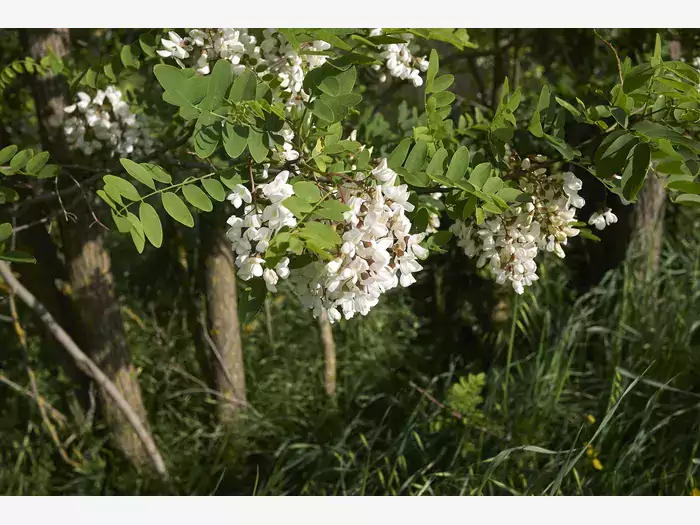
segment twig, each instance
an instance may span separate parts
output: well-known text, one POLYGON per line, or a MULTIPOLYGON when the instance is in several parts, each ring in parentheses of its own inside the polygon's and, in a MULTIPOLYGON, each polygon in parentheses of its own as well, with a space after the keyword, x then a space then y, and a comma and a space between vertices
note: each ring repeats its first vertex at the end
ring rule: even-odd
POLYGON ((253 203, 254 204, 256 204, 255 186, 254 181, 252 165, 252 159, 249 159, 249 175, 251 187, 251 192, 253 203))
POLYGON ((96 223, 103 227, 105 230, 109 231, 108 227, 102 223, 96 215, 88 199, 79 182, 71 174, 67 172, 68 175, 73 181, 78 188, 82 195, 94 220, 94 222, 88 227, 92 227, 96 223))
POLYGON ((104 373, 77 345, 70 336, 56 321, 46 309, 14 276, 8 264, 0 260, 0 272, 11 289, 24 303, 36 312, 50 331, 74 359, 79 368, 97 382, 114 401, 126 418, 143 444, 153 463, 156 471, 165 480, 168 476, 166 466, 150 433, 116 386, 104 373))
POLYGON ((64 215, 66 222, 68 222, 69 218, 73 220, 74 223, 77 219, 77 216, 74 214, 67 211, 65 207, 60 193, 58 189, 58 177, 55 176, 54 183, 56 190, 56 194, 59 204, 61 210, 64 215))
POLYGON ((600 35, 596 29, 594 29, 594 34, 611 49, 614 54, 616 60, 619 77, 621 88, 624 82, 623 77, 620 59, 616 50, 612 44, 600 35))
MULTIPOLYGON (((64 212, 63 207, 62 209, 55 212, 49 215, 26 224, 20 225, 13 229, 13 233, 17 233, 35 226, 49 222, 64 212)), ((81 197, 79 196, 72 201, 69 206, 72 207, 79 201, 81 197)))
POLYGON ((34 394, 31 390, 21 386, 2 374, 0 374, 0 382, 6 385, 13 390, 28 397, 37 403, 37 405, 43 404, 50 412, 53 419, 63 426, 67 421, 67 417, 50 404, 45 398, 41 397, 37 400, 34 394))
POLYGON ((436 399, 426 391, 411 381, 409 384, 431 402, 443 410, 447 411, 454 417, 472 427, 485 433, 498 437, 500 437, 499 435, 482 426, 472 424, 468 422, 464 415, 448 407, 436 399))

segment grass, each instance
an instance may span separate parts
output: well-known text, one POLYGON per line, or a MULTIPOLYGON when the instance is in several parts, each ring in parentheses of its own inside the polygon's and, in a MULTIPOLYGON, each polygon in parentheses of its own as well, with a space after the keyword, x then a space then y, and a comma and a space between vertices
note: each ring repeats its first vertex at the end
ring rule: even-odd
MULTIPOLYGON (((100 420, 72 421, 61 433, 62 439, 74 436, 66 448, 82 464, 78 471, 61 460, 42 425, 36 406, 25 397, 0 385, 0 492, 7 494, 322 494, 372 495, 585 494, 688 494, 699 484, 697 451, 700 440, 700 359, 698 269, 700 240, 693 230, 666 239, 659 274, 638 280, 639 253, 608 274, 598 286, 579 296, 574 290, 571 271, 559 261, 546 261, 540 282, 509 307, 508 321, 488 330, 467 308, 459 311, 461 326, 472 326, 472 336, 449 344, 436 336, 431 320, 417 316, 416 299, 406 292, 391 294, 368 316, 335 328, 338 351, 338 398, 335 404, 324 397, 322 351, 317 325, 289 293, 283 293, 269 305, 270 320, 262 314, 244 330, 247 381, 252 409, 234 433, 219 426, 214 417, 214 399, 200 379, 180 300, 151 274, 152 260, 130 270, 128 285, 114 257, 122 298, 135 315, 125 318, 153 431, 174 477, 165 488, 137 475, 125 460, 111 450, 100 420), (490 353, 488 368, 480 371, 477 350, 490 353), (483 385, 476 375, 483 370, 483 385)), ((41 392, 60 410, 70 417, 65 391, 70 387, 40 357, 40 339, 32 338, 32 360, 41 392)), ((24 385, 20 353, 12 342, 2 355, 3 373, 24 385)), ((13 341, 9 327, 2 327, 4 341, 13 341)), ((38 332, 25 315, 30 333, 38 332)))

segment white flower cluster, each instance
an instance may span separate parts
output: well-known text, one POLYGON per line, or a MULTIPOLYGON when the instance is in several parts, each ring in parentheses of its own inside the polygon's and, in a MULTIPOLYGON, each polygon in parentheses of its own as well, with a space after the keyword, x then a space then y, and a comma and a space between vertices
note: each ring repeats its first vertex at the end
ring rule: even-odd
POLYGON ((253 197, 249 190, 242 184, 237 185, 227 199, 238 209, 245 203, 244 217, 232 216, 227 221, 230 228, 226 234, 236 255, 235 263, 238 268, 238 276, 246 282, 254 277, 263 277, 269 290, 274 292, 279 278, 286 279, 289 275, 289 258, 284 258, 274 268, 264 268, 266 262, 263 256, 267 250, 271 240, 284 226, 292 228, 297 224, 295 216, 281 202, 294 193, 293 188, 287 181, 290 175, 287 170, 278 174, 272 182, 258 185, 256 189, 256 196, 264 197, 269 203, 260 211, 257 202, 253 204, 253 197))
POLYGON ((589 219, 588 224, 595 226, 599 230, 603 230, 605 227, 618 222, 618 218, 608 207, 598 212, 594 212, 589 219))
MULTIPOLYGON (((419 73, 427 71, 429 66, 429 62, 426 57, 414 57, 408 47, 408 43, 393 43, 379 46, 384 50, 381 54, 382 58, 386 60, 386 67, 392 76, 404 80, 410 80, 416 88, 420 86, 424 83, 419 73)), ((378 36, 382 34, 382 28, 377 28, 370 31, 370 36, 378 36)), ((400 36, 405 40, 410 41, 413 35, 407 33, 400 36)), ((382 74, 380 78, 381 83, 386 81, 386 74, 382 74)), ((382 66, 376 65, 372 68, 379 72, 382 66)))
POLYGON ((256 194, 270 202, 260 212, 247 188, 241 185, 228 197, 236 208, 247 202, 243 217, 231 217, 227 223, 231 226, 228 236, 237 255, 236 262, 240 279, 247 280, 256 277, 263 277, 269 291, 275 291, 278 279, 290 278, 304 306, 312 309, 315 317, 326 311, 330 322, 354 317, 356 313, 367 315, 383 293, 400 285, 406 288, 415 282, 414 273, 422 269, 418 260, 426 258, 429 252, 420 245, 426 233, 410 234, 411 222, 405 214, 413 210, 407 185, 395 186, 396 173, 387 167, 387 161, 383 159, 381 164, 371 172, 378 185, 358 185, 351 183, 339 193, 351 209, 345 213, 343 222, 330 225, 340 233, 343 242, 334 259, 327 263, 315 262, 293 271, 290 276, 289 259, 285 257, 273 268, 268 268, 263 256, 272 238, 284 227, 294 228, 297 223, 290 211, 281 204, 284 199, 294 194, 293 187, 287 183, 289 172, 281 172, 271 183, 258 185, 256 194))
MULTIPOLYGON (((281 33, 274 29, 264 29, 263 40, 259 43, 254 35, 244 28, 223 28, 221 29, 192 29, 185 38, 172 31, 168 33, 169 38, 160 40, 164 48, 157 52, 164 58, 173 57, 181 67, 186 67, 184 60, 189 59, 189 63, 202 75, 210 74, 210 63, 219 59, 229 60, 233 65, 234 73, 238 75, 245 71, 246 65, 256 68, 263 64, 267 69, 258 73, 263 76, 269 73, 277 75, 288 105, 295 105, 308 100, 308 96, 302 88, 306 72, 325 63, 327 55, 300 55, 281 33)), ((321 52, 330 49, 331 45, 320 39, 304 46, 304 51, 321 52)))
MULTIPOLYGON (((570 225, 576 221, 575 216, 576 209, 584 206, 585 200, 577 194, 582 187, 582 182, 572 172, 548 174, 546 168, 535 168, 527 157, 522 162, 518 181, 520 189, 532 196, 532 201, 511 207, 501 215, 485 211, 485 220, 479 226, 473 218, 466 221, 459 220, 449 229, 458 237, 458 244, 470 258, 479 255, 477 267, 488 265, 498 284, 509 282, 518 294, 522 294, 525 288, 538 279, 535 259, 540 249, 552 252, 561 258, 565 256, 564 250, 569 238, 577 235, 580 231, 570 225)), ((534 157, 535 162, 544 162, 545 158, 539 155, 534 157)))
POLYGON ((149 153, 153 148, 153 142, 148 132, 131 111, 128 103, 122 99, 122 93, 114 86, 109 86, 104 90, 98 90, 93 98, 85 92, 77 92, 77 102, 63 109, 71 116, 64 121, 64 132, 69 146, 79 149, 86 155, 90 155, 104 148, 110 149, 112 155, 124 156, 137 152, 143 154, 149 153))

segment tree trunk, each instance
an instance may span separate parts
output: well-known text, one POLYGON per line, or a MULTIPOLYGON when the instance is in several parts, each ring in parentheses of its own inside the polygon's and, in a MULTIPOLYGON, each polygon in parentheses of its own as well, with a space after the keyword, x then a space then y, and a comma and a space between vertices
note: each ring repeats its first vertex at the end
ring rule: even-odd
POLYGON ((640 278, 654 274, 659 270, 662 241, 663 222, 666 202, 666 194, 663 185, 653 173, 649 173, 647 177, 630 216, 631 239, 630 248, 640 254, 640 268, 638 274, 640 278))
MULTIPOLYGON (((97 226, 90 228, 91 219, 86 204, 75 211, 77 218, 76 222, 63 224, 62 231, 66 261, 79 330, 79 341, 84 345, 91 357, 118 388, 141 420, 147 426, 146 412, 125 336, 119 304, 116 297, 110 258, 104 246, 101 232, 97 226)), ((64 79, 49 74, 44 77, 32 76, 32 83, 42 142, 55 161, 66 164, 70 157, 62 129, 67 87, 64 79)), ((137 467, 150 466, 149 457, 143 444, 111 397, 101 391, 101 406, 117 445, 137 467)), ((22 35, 33 59, 40 60, 50 49, 60 58, 66 55, 69 47, 69 36, 67 29, 29 30, 22 35)))
POLYGON ((216 389, 226 398, 220 405, 220 418, 222 422, 231 422, 246 405, 246 395, 243 350, 238 312, 236 279, 234 265, 234 256, 230 242, 226 237, 220 221, 216 221, 218 214, 208 218, 212 224, 205 228, 206 233, 204 255, 204 273, 207 313, 209 325, 209 342, 211 347, 215 384, 216 389))
POLYGON ((331 398, 335 397, 336 391, 336 348, 333 336, 332 327, 324 310, 318 321, 321 333, 324 350, 324 361, 325 365, 324 374, 324 386, 326 394, 331 398))

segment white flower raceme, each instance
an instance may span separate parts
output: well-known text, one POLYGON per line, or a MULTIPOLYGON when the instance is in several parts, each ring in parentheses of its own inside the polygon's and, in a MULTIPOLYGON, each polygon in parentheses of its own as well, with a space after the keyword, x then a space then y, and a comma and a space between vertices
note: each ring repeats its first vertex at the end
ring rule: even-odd
POLYGON ((552 252, 563 258, 565 254, 563 248, 571 237, 578 235, 579 230, 573 227, 576 209, 582 207, 586 202, 577 194, 583 184, 572 172, 548 174, 546 169, 532 166, 532 161, 541 162, 545 160, 541 155, 522 161, 519 180, 520 189, 533 196, 531 202, 512 206, 501 215, 484 211, 485 219, 480 225, 472 218, 465 221, 458 220, 450 229, 458 239, 458 244, 470 258, 478 255, 477 266, 482 267, 487 264, 497 283, 502 284, 509 282, 517 294, 522 294, 525 287, 538 279, 535 259, 540 249, 552 252))
POLYGON ((104 90, 98 90, 93 97, 84 92, 77 92, 75 103, 64 108, 64 112, 70 115, 64 122, 64 132, 69 146, 80 150, 87 156, 104 148, 109 150, 112 155, 126 156, 136 153, 143 155, 153 150, 153 142, 148 131, 131 111, 128 103, 122 99, 122 93, 114 86, 109 86, 104 90))
MULTIPOLYGON (((408 47, 408 43, 393 43, 379 46, 384 50, 381 55, 386 61, 385 65, 389 72, 392 76, 404 80, 410 80, 417 87, 421 86, 424 82, 419 73, 427 71, 429 63, 425 56, 421 58, 414 57, 408 47)), ((370 31, 370 36, 378 36, 382 34, 382 30, 378 28, 370 31)), ((412 39, 412 35, 407 33, 400 36, 408 42, 412 39)), ((386 76, 382 74, 381 82, 386 81, 386 76)), ((380 67, 374 67, 375 71, 381 69, 380 67)))
MULTIPOLYGON (((169 32, 169 39, 161 39, 164 49, 157 51, 164 58, 172 57, 182 67, 194 67, 200 75, 210 74, 212 62, 221 59, 231 61, 235 75, 241 74, 247 67, 255 67, 260 77, 270 73, 278 77, 283 98, 290 107, 308 100, 308 96, 303 90, 303 82, 307 72, 324 64, 328 57, 320 54, 299 54, 283 35, 275 29, 266 29, 262 31, 263 40, 258 44, 257 38, 245 28, 221 28, 217 29, 191 29, 185 38, 173 32, 169 32), (257 70, 261 66, 267 66, 263 71, 257 70), (186 64, 185 59, 190 59, 186 64)), ((310 43, 303 44, 304 51, 321 52, 329 50, 331 46, 328 42, 316 40, 310 43)))
POLYGON ((606 208, 598 212, 594 212, 589 219, 588 224, 595 226, 598 230, 602 230, 606 227, 617 222, 618 220, 617 216, 613 213, 611 209, 606 208))
POLYGON ((284 227, 295 227, 296 221, 293 215, 281 202, 284 198, 293 195, 293 187, 287 183, 289 172, 285 171, 279 173, 271 183, 259 184, 255 193, 270 200, 269 204, 263 207, 254 204, 251 192, 245 186, 238 184, 228 198, 238 209, 244 202, 249 204, 244 208, 244 217, 232 216, 226 221, 230 227, 227 234, 236 255, 235 263, 238 268, 238 275, 242 280, 247 281, 255 277, 263 277, 268 289, 274 292, 279 278, 285 279, 289 276, 288 259, 281 259, 274 268, 267 268, 264 255, 269 247, 269 241, 284 227))
MULTIPOLYGON (((265 259, 265 254, 273 238, 285 227, 294 228, 298 223, 289 210, 284 207, 283 201, 295 193, 288 181, 290 173, 283 170, 272 182, 257 185, 254 204, 245 207, 243 217, 233 216, 228 221, 230 228, 227 234, 235 253, 239 277, 244 280, 262 277, 269 291, 275 292, 280 279, 290 279, 304 306, 310 308, 317 318, 325 310, 332 323, 344 317, 348 320, 357 314, 366 315, 377 302, 383 293, 398 286, 408 287, 415 282, 414 273, 423 269, 418 261, 427 257, 428 251, 420 245, 426 233, 410 234, 412 225, 405 213, 413 208, 405 185, 399 186, 376 184, 370 178, 360 182, 350 182, 341 189, 331 187, 326 190, 342 198, 349 208, 341 222, 322 221, 332 226, 341 236, 342 244, 334 255, 334 259, 325 263, 317 261, 294 270, 289 269, 289 258, 283 258, 271 269, 265 259)), ((381 175, 379 182, 396 180, 396 174, 388 168, 384 159, 376 171, 381 175)), ((228 200, 240 205, 249 194, 237 186, 228 200)))

